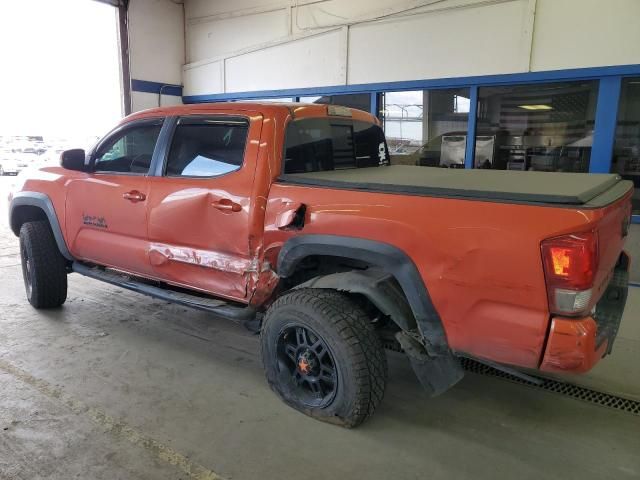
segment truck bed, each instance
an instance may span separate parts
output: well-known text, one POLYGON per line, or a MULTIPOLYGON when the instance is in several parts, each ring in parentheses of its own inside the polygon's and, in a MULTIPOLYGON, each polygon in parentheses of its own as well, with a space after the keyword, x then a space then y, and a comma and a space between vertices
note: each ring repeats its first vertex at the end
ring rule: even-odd
POLYGON ((551 173, 547 172, 521 172, 502 170, 472 170, 400 165, 378 167, 360 168, 304 173, 286 174, 280 177, 280 181, 306 185, 427 196, 448 197, 507 202, 582 206, 586 208, 598 208, 617 200, 632 188, 631 182, 624 181, 616 174, 551 173))

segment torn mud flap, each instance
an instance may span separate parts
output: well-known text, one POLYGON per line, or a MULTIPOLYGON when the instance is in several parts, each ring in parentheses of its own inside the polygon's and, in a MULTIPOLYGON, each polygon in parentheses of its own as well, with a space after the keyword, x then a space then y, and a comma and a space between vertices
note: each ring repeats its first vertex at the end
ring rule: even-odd
POLYGON ((405 331, 397 332, 395 337, 408 357, 415 374, 424 388, 430 396, 434 397, 443 393, 461 380, 464 376, 464 372, 459 360, 451 353, 446 354, 434 357, 428 355, 424 346, 419 340, 405 331))

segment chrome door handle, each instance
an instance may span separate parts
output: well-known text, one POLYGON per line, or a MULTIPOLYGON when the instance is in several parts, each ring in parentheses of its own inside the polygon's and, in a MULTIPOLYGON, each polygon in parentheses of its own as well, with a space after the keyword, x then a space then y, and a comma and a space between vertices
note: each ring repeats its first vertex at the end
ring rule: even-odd
POLYGON ((123 194, 123 198, 130 201, 134 203, 143 201, 146 199, 146 195, 143 193, 136 190, 132 190, 132 191, 124 193, 123 194))

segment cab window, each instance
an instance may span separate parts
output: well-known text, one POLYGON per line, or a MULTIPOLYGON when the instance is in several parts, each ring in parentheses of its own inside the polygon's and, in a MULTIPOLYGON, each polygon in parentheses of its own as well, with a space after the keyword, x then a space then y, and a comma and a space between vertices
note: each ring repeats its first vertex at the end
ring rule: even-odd
POLYGON ((146 174, 149 169, 153 153, 161 128, 161 123, 134 126, 117 133, 99 148, 95 156, 94 167, 95 172, 110 172, 140 174, 146 174))
POLYGON ((384 135, 381 128, 375 124, 357 120, 330 118, 311 118, 291 121, 287 126, 285 147, 284 174, 315 172, 333 170, 358 168, 377 167, 389 164, 389 156, 384 135))
POLYGON ((170 149, 165 170, 165 175, 170 176, 193 177, 214 177, 224 175, 240 169, 243 162, 248 130, 248 122, 243 119, 235 119, 181 118, 177 126, 170 149))

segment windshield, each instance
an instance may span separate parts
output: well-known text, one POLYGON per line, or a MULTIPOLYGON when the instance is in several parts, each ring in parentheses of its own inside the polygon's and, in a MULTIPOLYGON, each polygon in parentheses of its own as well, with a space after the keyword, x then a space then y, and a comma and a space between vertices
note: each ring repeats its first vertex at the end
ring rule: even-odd
POLYGON ((380 127, 372 123, 348 119, 322 118, 311 118, 298 120, 290 122, 286 131, 284 173, 301 173, 334 170, 384 166, 389 164, 389 156, 383 131, 380 127))

